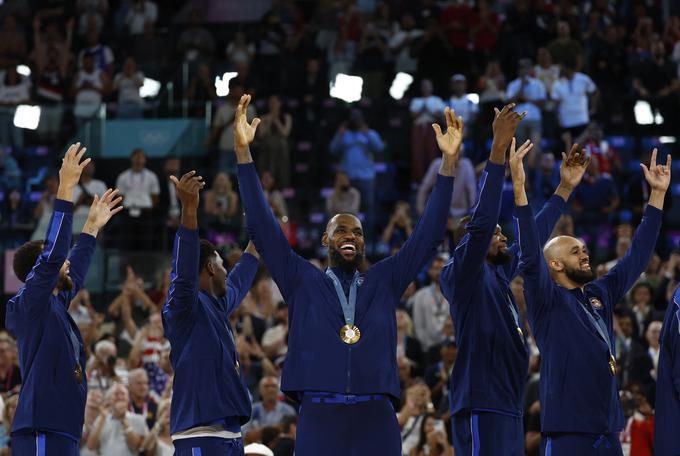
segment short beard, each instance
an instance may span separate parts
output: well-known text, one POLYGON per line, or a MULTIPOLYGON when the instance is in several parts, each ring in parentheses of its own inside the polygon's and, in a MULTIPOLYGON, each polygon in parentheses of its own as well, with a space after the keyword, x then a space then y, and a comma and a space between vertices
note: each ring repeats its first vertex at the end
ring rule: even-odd
POLYGON ((491 255, 487 255, 487 259, 489 263, 496 266, 505 265, 510 261, 511 257, 507 252, 498 251, 496 254, 491 255))
POLYGON ((58 290, 68 292, 72 291, 74 285, 72 279, 67 275, 63 275, 58 278, 57 287, 58 290))
POLYGON ((592 270, 588 271, 583 271, 579 269, 565 268, 565 275, 572 281, 576 283, 581 286, 585 285, 589 283, 594 280, 595 274, 592 270))
POLYGON ((340 251, 329 245, 329 249, 331 264, 336 266, 342 270, 342 271, 350 273, 355 271, 359 266, 363 260, 363 254, 357 251, 353 259, 354 260, 347 260, 341 255, 340 251))

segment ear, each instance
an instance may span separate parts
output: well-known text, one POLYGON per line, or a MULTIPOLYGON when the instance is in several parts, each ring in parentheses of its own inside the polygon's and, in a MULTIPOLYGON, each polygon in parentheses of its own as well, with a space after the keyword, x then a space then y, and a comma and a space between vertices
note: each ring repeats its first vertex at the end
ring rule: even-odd
POLYGON ((549 269, 555 272, 563 272, 564 270, 564 266, 561 261, 557 260, 550 260, 548 263, 549 269))
POLYGON ((211 277, 215 275, 215 267, 214 260, 210 259, 211 260, 208 260, 205 267, 206 271, 208 274, 211 277))
POLYGON ((325 231, 322 236, 322 241, 321 239, 322 246, 327 247, 328 247, 329 243, 329 236, 327 231, 325 231))

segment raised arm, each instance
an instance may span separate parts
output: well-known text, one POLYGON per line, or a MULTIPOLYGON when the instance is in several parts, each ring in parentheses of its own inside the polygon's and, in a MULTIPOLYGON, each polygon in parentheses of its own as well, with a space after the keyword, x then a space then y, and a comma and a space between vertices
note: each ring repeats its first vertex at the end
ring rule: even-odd
POLYGON ((169 177, 176 188, 177 195, 182 205, 181 224, 176 233, 173 249, 171 283, 168 293, 168 298, 163 310, 164 317, 173 318, 190 315, 198 298, 199 255, 200 251, 198 231, 197 211, 199 206, 199 192, 205 185, 201 177, 196 175, 196 171, 190 171, 182 176, 179 180, 174 176, 169 177))
POLYGON ((248 147, 253 140, 260 120, 256 117, 249 125, 245 115, 249 103, 251 99, 250 95, 244 95, 241 99, 236 111, 234 131, 234 139, 235 149, 238 165, 239 187, 242 202, 246 215, 246 223, 249 236, 264 260, 273 277, 276 281, 284 296, 289 296, 297 281, 297 275, 300 262, 304 261, 294 253, 277 220, 267 202, 248 147))
POLYGON ((98 195, 94 195, 94 200, 90 208, 86 222, 76 244, 71 251, 69 256, 70 266, 70 275, 73 282, 73 288, 71 292, 73 297, 82 288, 96 245, 96 237, 99 231, 112 217, 124 208, 120 204, 123 198, 118 195, 118 190, 108 189, 100 199, 98 195))
POLYGON ((435 253, 437 247, 444 239, 453 190, 453 179, 460 155, 460 147, 462 143, 464 127, 462 117, 456 119, 454 111, 447 107, 445 111, 447 130, 444 135, 438 123, 432 125, 436 135, 438 145, 442 153, 442 160, 433 190, 429 197, 423 214, 413 231, 397 254, 390 258, 383 263, 392 267, 393 284, 396 290, 403 291, 413 279, 418 272, 435 253))
POLYGON ((670 350, 671 362, 670 368, 673 386, 674 385, 676 397, 680 398, 680 337, 677 332, 680 327, 680 286, 674 292, 670 302, 668 311, 672 314, 665 319, 664 325, 669 324, 669 329, 672 329, 675 333, 666 335, 669 339, 667 344, 663 340, 661 350, 667 349, 670 350), (673 320, 677 321, 675 325, 671 323, 673 320))
POLYGON ((228 314, 231 314, 239 305, 243 300, 251 287, 259 265, 259 256, 252 242, 249 242, 244 253, 229 274, 227 280, 227 292, 228 314))
POLYGON ((667 155, 666 165, 656 165, 657 148, 652 151, 651 163, 648 169, 643 163, 641 166, 651 190, 647 207, 644 212, 642 220, 635 233, 630 247, 622 259, 603 277, 598 282, 605 286, 609 294, 611 304, 619 302, 645 269, 651 259, 661 226, 665 194, 670 183, 671 175, 671 154, 667 155))
POLYGON ((89 158, 82 160, 87 149, 80 147, 80 142, 70 146, 65 155, 59 173, 59 185, 52 215, 48 228, 45 241, 41 253, 29 274, 24 278, 25 284, 18 294, 8 302, 8 312, 16 312, 31 318, 38 315, 47 308, 48 299, 57 286, 60 275, 60 270, 66 261, 71 242, 73 199, 73 190, 79 181, 82 170, 89 162, 89 158))
POLYGON ((510 160, 515 206, 515 216, 520 248, 520 269, 524 279, 524 291, 529 319, 534 331, 539 331, 535 323, 543 319, 553 301, 552 296, 554 286, 545 262, 539 237, 538 227, 531 208, 528 204, 525 188, 525 176, 522 160, 531 148, 524 145, 515 151, 515 142, 513 138, 511 147, 510 160))
POLYGON ((501 111, 495 109, 496 114, 493 124, 494 136, 490 156, 480 180, 480 192, 470 220, 466 227, 467 233, 454 251, 454 261, 446 265, 442 272, 442 285, 447 288, 455 280, 463 282, 478 274, 486 259, 488 248, 496 228, 500 211, 501 195, 504 180, 505 166, 505 153, 512 139, 517 126, 526 113, 519 114, 512 111, 514 104, 510 104, 503 107, 501 111))

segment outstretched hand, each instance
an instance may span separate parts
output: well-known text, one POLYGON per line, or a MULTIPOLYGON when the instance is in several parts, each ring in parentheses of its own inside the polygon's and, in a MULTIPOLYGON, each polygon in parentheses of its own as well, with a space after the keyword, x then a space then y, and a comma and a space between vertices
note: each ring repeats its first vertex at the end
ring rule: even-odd
POLYGON ((511 170, 512 182, 514 187, 524 187, 525 181, 525 172, 523 163, 523 159, 533 147, 533 143, 529 140, 527 140, 516 150, 516 140, 513 136, 511 140, 509 162, 510 172, 511 170))
POLYGON ((196 171, 193 170, 183 175, 178 181, 177 176, 170 176, 170 179, 175 186, 177 192, 177 196, 181 203, 183 209, 197 209, 199 204, 199 191, 205 186, 205 182, 202 180, 202 176, 196 176, 196 171))
POLYGON ((513 111, 515 103, 506 104, 501 110, 494 108, 495 114, 494 120, 492 125, 493 133, 493 139, 491 159, 495 163, 504 163, 505 157, 505 152, 515 134, 516 129, 520 122, 527 115, 526 111, 519 113, 513 111))
POLYGON ((260 123, 260 119, 256 117, 251 123, 248 123, 247 118, 247 109, 251 100, 251 95, 243 95, 239 101, 236 111, 234 123, 234 144, 237 152, 245 150, 253 142, 257 128, 260 123))
POLYGON ((656 161, 657 155, 657 148, 653 149, 649 167, 648 167, 642 163, 640 164, 646 179, 652 190, 659 191, 665 193, 669 186, 671 178, 671 165, 672 161, 670 153, 667 156, 667 160, 665 165, 657 165, 656 161))
POLYGON ((568 154, 562 152, 562 162, 560 166, 560 185, 571 191, 580 183, 590 163, 591 159, 587 154, 585 149, 579 149, 579 144, 574 144, 571 148, 568 154))
POLYGON ((119 189, 108 189, 100 198, 96 194, 88 214, 87 223, 98 229, 102 228, 113 216, 123 210, 123 206, 119 204, 124 200, 119 194, 119 189))
POLYGON ((435 133, 438 146, 443 155, 452 158, 457 162, 460 155, 460 150, 464 134, 464 126, 462 116, 456 118, 455 111, 446 106, 444 113, 447 126, 447 131, 443 133, 438 123, 433 123, 432 126, 435 133))
POLYGON ((72 190, 77 184, 80 179, 82 171, 92 159, 88 158, 82 161, 82 159, 87 149, 85 147, 81 148, 79 142, 70 146, 62 160, 62 164, 59 173, 60 188, 63 187, 72 190))

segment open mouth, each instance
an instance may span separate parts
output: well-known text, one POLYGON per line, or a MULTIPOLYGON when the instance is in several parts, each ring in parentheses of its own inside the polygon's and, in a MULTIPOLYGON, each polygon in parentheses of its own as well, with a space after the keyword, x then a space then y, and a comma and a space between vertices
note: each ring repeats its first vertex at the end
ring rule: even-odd
POLYGON ((340 245, 340 251, 344 252, 345 253, 356 253, 356 246, 353 244, 347 243, 340 245))
POLYGON ((580 266, 581 266, 582 269, 590 270, 591 268, 589 262, 585 261, 586 262, 581 262, 580 266))

